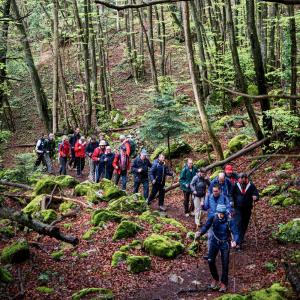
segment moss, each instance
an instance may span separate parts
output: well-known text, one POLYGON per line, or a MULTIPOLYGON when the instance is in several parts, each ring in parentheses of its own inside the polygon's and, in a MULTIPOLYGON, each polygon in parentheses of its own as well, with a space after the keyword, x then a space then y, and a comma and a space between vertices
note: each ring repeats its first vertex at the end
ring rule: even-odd
POLYGON ((224 116, 218 120, 212 123, 212 128, 217 131, 220 130, 225 127, 226 123, 228 124, 229 123, 233 121, 234 119, 234 117, 227 115, 224 116))
POLYGON ((232 155, 232 152, 230 150, 226 149, 223 153, 225 159, 232 155))
POLYGON ((69 212, 72 208, 76 207, 75 203, 74 203, 70 201, 65 201, 61 203, 59 207, 59 211, 63 213, 65 213, 69 212))
POLYGON ((188 245, 187 250, 187 251, 190 256, 197 257, 198 249, 198 242, 194 241, 188 245))
POLYGON ((279 170, 290 170, 294 168, 293 164, 289 162, 287 162, 282 164, 281 164, 279 168, 281 169, 279 170))
POLYGON ((181 234, 177 232, 172 231, 168 231, 170 232, 166 232, 162 234, 167 237, 175 240, 180 241, 182 240, 181 234))
POLYGON ((98 227, 92 227, 83 234, 82 239, 86 240, 90 240, 92 237, 99 229, 98 227))
POLYGON ((135 240, 130 243, 131 244, 124 245, 120 247, 120 251, 125 252, 127 252, 131 250, 132 249, 141 249, 142 247, 143 241, 139 240, 135 240))
POLYGON ((208 165, 209 163, 207 159, 201 159, 197 161, 194 163, 194 164, 196 168, 200 168, 208 165))
POLYGON ((184 251, 184 246, 181 242, 175 241, 165 236, 156 234, 153 234, 147 238, 146 239, 143 244, 144 249, 152 255, 159 256, 165 258, 174 258, 178 255, 184 251))
POLYGON ((10 225, 6 226, 1 226, 0 229, 0 235, 2 235, 8 238, 11 238, 15 236, 15 234, 14 227, 10 225))
POLYGON ((63 256, 64 256, 64 251, 62 250, 58 250, 60 251, 55 251, 51 253, 51 257, 56 261, 60 261, 63 256))
POLYGON ((125 245, 124 245, 120 247, 120 251, 125 252, 127 252, 131 250, 131 248, 129 244, 125 245))
POLYGON ((24 261, 29 258, 30 253, 29 250, 29 246, 26 240, 20 240, 6 247, 2 250, 1 259, 2 262, 7 263, 19 263, 24 261))
POLYGON ((56 185, 60 186, 59 185, 59 183, 57 183, 54 176, 44 176, 40 179, 39 179, 35 185, 34 189, 35 195, 48 194, 50 194, 56 185))
POLYGON ((165 152, 167 147, 162 145, 161 145, 157 147, 156 146, 155 150, 150 157, 151 161, 152 160, 156 159, 159 155, 160 154, 165 152))
POLYGON ((118 251, 114 252, 114 253, 112 257, 111 264, 112 267, 116 267, 121 264, 125 262, 128 256, 128 254, 122 251, 118 251))
POLYGON ((45 196, 44 194, 40 195, 39 195, 32 199, 29 203, 22 211, 27 214, 31 215, 32 214, 40 211, 41 207, 41 202, 45 196))
POLYGON ((280 224, 278 227, 278 231, 274 233, 273 232, 273 237, 282 242, 288 243, 286 242, 296 243, 300 243, 300 218, 296 219, 294 219, 285 224, 280 224))
POLYGON ((192 232, 188 232, 186 235, 186 238, 192 240, 194 240, 195 236, 195 233, 191 231, 192 232))
POLYGON ((276 271, 277 268, 276 263, 275 261, 275 263, 271 262, 267 262, 264 264, 264 268, 269 272, 273 272, 276 271))
POLYGON ((132 211, 138 213, 142 213, 146 211, 148 209, 146 201, 139 193, 138 194, 134 194, 129 196, 124 196, 118 199, 109 202, 108 207, 109 210, 118 211, 127 211, 125 212, 132 211))
POLYGON ((74 190, 74 195, 77 196, 86 196, 89 190, 99 190, 100 188, 100 184, 94 183, 87 181, 85 181, 77 185, 76 186, 74 190))
MULTIPOLYGON (((173 158, 177 158, 181 156, 182 154, 186 154, 191 152, 192 148, 189 144, 181 140, 179 141, 175 141, 170 147, 170 157, 173 158)), ((169 154, 168 152, 168 148, 166 146, 162 146, 163 145, 156 147, 156 148, 154 152, 151 156, 151 160, 152 160, 156 159, 159 155, 159 154, 163 153, 167 158, 169 154)))
POLYGON ((178 221, 172 218, 162 217, 160 219, 162 223, 171 225, 177 228, 178 228, 184 232, 188 232, 187 231, 186 227, 182 225, 183 224, 178 221))
POLYGON ((109 300, 114 299, 114 297, 112 291, 108 289, 100 288, 85 288, 76 293, 73 294, 71 299, 74 300, 79 300, 83 298, 88 295, 92 294, 93 299, 109 300))
POLYGON ((70 229, 74 226, 70 223, 66 223, 62 225, 64 226, 63 227, 66 229, 70 229))
POLYGON ((128 266, 128 271, 132 272, 133 273, 138 273, 152 269, 151 268, 151 258, 148 256, 136 256, 130 255, 132 256, 128 256, 126 262, 128 266))
POLYGON ((243 134, 242 135, 238 135, 231 139, 228 143, 228 149, 233 153, 238 151, 242 149, 249 141, 249 137, 247 135, 243 134))
POLYGON ((286 207, 297 204, 297 202, 292 198, 289 197, 287 198, 282 202, 282 206, 285 207, 286 207))
POLYGON ((13 277, 12 275, 7 269, 0 267, 0 282, 7 283, 9 283, 13 281, 13 277))
POLYGON ((211 143, 203 143, 205 144, 201 144, 197 146, 196 145, 195 151, 200 153, 204 154, 208 152, 209 153, 213 151, 213 148, 211 143))
POLYGON ((275 172, 275 176, 281 179, 289 179, 290 177, 290 176, 287 172, 286 170, 280 170, 275 172))
POLYGON ((253 95, 255 96, 259 95, 258 86, 253 84, 249 84, 251 85, 248 85, 247 91, 249 95, 253 95))
POLYGON ((300 200, 300 191, 296 189, 291 188, 287 190, 289 191, 288 192, 291 197, 297 200, 300 200))
POLYGON ((61 188, 73 188, 80 183, 80 182, 73 177, 69 175, 61 175, 56 177, 55 176, 55 181, 58 183, 61 188))
POLYGON ((57 218, 57 213, 52 209, 45 209, 47 210, 42 210, 40 213, 40 217, 42 222, 49 224, 56 220, 57 218))
POLYGON ((102 190, 102 194, 101 199, 104 201, 110 201, 110 200, 119 198, 126 195, 126 194, 127 193, 122 190, 110 180, 106 179, 102 179, 100 183, 100 189, 102 190))
POLYGON ((89 189, 86 195, 87 201, 94 204, 100 203, 99 202, 101 199, 102 193, 93 189, 89 189))
POLYGON ((216 177, 217 177, 220 172, 223 172, 222 168, 218 168, 210 175, 210 179, 212 180, 216 177))
POLYGON ((154 224, 152 227, 152 231, 156 233, 160 233, 161 230, 163 226, 162 224, 154 224))
POLYGON ((286 199, 286 196, 281 194, 276 196, 272 198, 271 197, 270 204, 274 206, 278 205, 281 206, 283 201, 286 199))
POLYGON ((154 225, 158 223, 159 217, 160 217, 159 212, 155 211, 153 211, 147 210, 138 217, 138 219, 139 219, 152 225, 154 225))
POLYGON ((273 171, 273 167, 271 166, 267 167, 263 170, 268 173, 269 173, 273 171))
POLYGON ((290 257, 292 262, 298 264, 300 267, 300 250, 295 250, 290 257))
POLYGON ((86 258, 90 255, 86 252, 81 252, 83 253, 79 253, 78 256, 78 257, 82 258, 86 258))
POLYGON ((39 286, 41 287, 37 287, 36 290, 41 293, 46 294, 50 294, 54 292, 54 290, 55 289, 44 286, 39 286))
POLYGON ((100 209, 95 211, 92 216, 92 221, 91 221, 93 225, 97 226, 102 222, 113 221, 120 222, 124 217, 124 216, 116 212, 104 209, 100 209))
POLYGON ((114 242, 115 241, 118 240, 135 236, 138 232, 142 230, 142 229, 137 223, 130 221, 122 221, 117 228, 113 237, 114 242))
POLYGON ((261 194, 262 198, 264 196, 276 195, 275 194, 280 191, 280 186, 275 185, 271 185, 262 190, 261 194))

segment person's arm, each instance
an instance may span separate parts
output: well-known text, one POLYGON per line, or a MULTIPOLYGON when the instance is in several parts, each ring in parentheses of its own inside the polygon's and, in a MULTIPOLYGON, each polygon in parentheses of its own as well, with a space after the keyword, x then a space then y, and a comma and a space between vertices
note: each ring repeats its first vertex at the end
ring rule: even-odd
POLYGON ((128 140, 125 144, 126 149, 126 153, 129 157, 131 153, 130 144, 128 140))
POLYGON ((253 183, 251 183, 253 187, 252 199, 255 201, 258 201, 259 199, 259 193, 256 187, 253 183))
POLYGON ((212 225, 214 220, 214 216, 210 216, 206 222, 201 228, 200 230, 200 234, 203 235, 209 230, 212 225))
POLYGON ((100 161, 99 160, 99 156, 98 158, 99 154, 99 148, 96 148, 93 153, 92 156, 92 160, 96 162, 100 161))
POLYGON ((138 172, 138 168, 139 170, 137 163, 137 159, 135 159, 132 164, 131 168, 131 172, 135 174, 139 173, 138 172))
POLYGON ((206 211, 209 210, 210 206, 210 196, 206 196, 204 200, 204 203, 202 208, 204 208, 202 209, 206 211))
POLYGON ((185 168, 183 168, 180 174, 179 182, 180 184, 181 189, 182 187, 186 187, 186 175, 185 168))
POLYGON ((215 179, 213 179, 210 184, 208 190, 209 195, 212 194, 212 190, 215 183, 215 179))
POLYGON ((232 235, 231 237, 236 243, 239 239, 239 232, 236 224, 235 219, 231 219, 228 221, 228 225, 230 230, 231 235, 232 235))
POLYGON ((113 164, 112 164, 114 169, 118 169, 118 155, 115 155, 113 162, 113 164))
POLYGON ((156 167, 157 169, 156 164, 153 164, 150 170, 150 180, 153 182, 156 178, 156 167))
POLYGON ((36 145, 35 149, 37 153, 43 153, 43 151, 42 150, 38 150, 38 148, 41 144, 41 140, 38 140, 36 145))
POLYGON ((190 184, 190 188, 193 193, 197 191, 196 190, 195 183, 197 179, 197 175, 195 175, 192 180, 190 184))

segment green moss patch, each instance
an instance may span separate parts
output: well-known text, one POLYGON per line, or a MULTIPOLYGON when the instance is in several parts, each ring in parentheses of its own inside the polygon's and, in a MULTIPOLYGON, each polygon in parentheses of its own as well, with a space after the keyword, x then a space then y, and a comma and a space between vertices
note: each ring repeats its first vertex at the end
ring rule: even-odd
POLYGON ((91 221, 93 225, 97 226, 103 222, 113 221, 118 222, 120 222, 124 217, 124 216, 116 212, 104 209, 100 209, 95 211, 92 216, 92 220, 91 221))
POLYGON ((244 134, 240 135, 238 135, 231 139, 228 143, 228 149, 232 152, 230 153, 234 153, 240 150, 249 143, 250 140, 248 136, 244 134))
POLYGON ((34 213, 39 212, 41 208, 41 202, 44 198, 47 195, 41 194, 32 199, 29 203, 24 209, 23 207, 23 212, 30 215, 34 213))
POLYGON ((201 159, 199 160, 198 160, 194 163, 195 167, 199 169, 199 168, 207 166, 209 163, 208 159, 201 159))
POLYGON ((55 181, 58 183, 61 188, 73 188, 80 183, 80 182, 73 177, 69 175, 60 175, 55 177, 55 181))
POLYGON ((138 193, 139 194, 135 194, 128 196, 124 196, 118 199, 109 202, 108 206, 108 210, 129 212, 130 211, 138 213, 142 213, 146 211, 148 209, 146 201, 143 196, 142 196, 138 193))
POLYGON ((142 230, 142 229, 137 223, 130 221, 122 221, 117 228, 113 237, 114 242, 115 241, 118 240, 135 236, 138 232, 142 230))
POLYGON ((29 246, 26 240, 20 240, 6 247, 2 250, 1 259, 2 262, 7 263, 19 263, 24 261, 29 258, 30 253, 29 250, 29 246))
POLYGON ((180 241, 182 240, 181 234, 177 232, 171 231, 169 231, 162 234, 167 237, 175 240, 180 241))
POLYGON ((158 256, 165 258, 174 258, 178 255, 184 251, 184 246, 181 242, 175 241, 165 236, 156 234, 153 234, 147 238, 146 239, 143 244, 143 248, 148 252, 153 255, 158 256))
POLYGON ((286 163, 281 164, 279 168, 281 169, 279 170, 290 170, 294 168, 293 164, 289 162, 284 162, 286 163))
POLYGON ((196 241, 194 241, 188 245, 187 250, 187 251, 190 256, 197 257, 198 250, 199 246, 198 248, 198 242, 196 241))
POLYGON ((64 251, 62 250, 58 250, 60 251, 55 251, 51 253, 51 257, 56 261, 60 261, 63 256, 64 256, 64 251))
POLYGON ((132 249, 141 249, 142 247, 143 241, 141 240, 135 240, 130 243, 126 245, 124 245, 120 247, 120 251, 127 252, 131 250, 132 249))
POLYGON ((41 221, 45 223, 49 224, 56 220, 57 218, 57 212, 56 214, 55 210, 51 209, 48 209, 40 211, 40 213, 39 213, 41 221))
MULTIPOLYGON (((179 141, 175 141, 170 147, 170 157, 173 158, 177 158, 184 154, 190 153, 192 149, 190 145, 187 143, 181 140, 179 141)), ((162 145, 157 147, 153 153, 150 158, 153 160, 157 158, 162 152, 167 158, 169 154, 168 152, 168 148, 165 146, 162 145)))
POLYGON ((116 267, 125 262, 126 262, 127 256, 128 258, 128 254, 123 251, 116 251, 112 256, 111 265, 112 267, 116 267))
POLYGON ((82 239, 86 240, 90 240, 92 237, 99 229, 98 227, 93 227, 89 229, 83 234, 82 239))
POLYGON ((13 281, 13 277, 11 273, 6 269, 2 267, 0 267, 0 282, 7 283, 9 283, 13 281))
POLYGON ((77 196, 85 196, 87 195, 89 190, 92 190, 96 191, 101 189, 101 188, 99 183, 94 183, 87 181, 85 181, 77 185, 76 186, 74 190, 74 195, 77 196))
POLYGON ((67 213, 68 212, 72 209, 76 207, 76 204, 70 201, 65 201, 61 203, 59 207, 59 211, 63 213, 67 213))
POLYGON ((128 266, 128 271, 132 272, 133 273, 138 273, 146 271, 151 269, 151 258, 148 256, 138 256, 130 255, 132 256, 128 256, 126 262, 128 266))
POLYGON ((144 212, 143 212, 138 218, 143 221, 148 223, 149 224, 153 225, 157 224, 160 217, 159 212, 155 211, 152 211, 148 210, 144 212))
POLYGON ((185 226, 181 223, 178 221, 172 218, 162 217, 160 219, 162 223, 171 225, 183 231, 183 232, 187 232, 187 230, 185 226))
POLYGON ((291 242, 289 243, 300 243, 300 218, 296 219, 294 219, 285 224, 282 224, 278 226, 278 231, 274 233, 273 232, 273 237, 278 240, 285 243, 291 242))
POLYGON ((74 300, 79 300, 89 295, 90 296, 94 298, 92 299, 107 300, 114 299, 114 297, 112 291, 108 289, 102 288, 85 288, 76 293, 73 294, 71 299, 74 300))
POLYGON ((54 290, 55 289, 44 286, 39 286, 41 287, 37 287, 36 290, 40 293, 46 294, 50 294, 54 292, 54 290))
POLYGON ((15 236, 15 231, 13 226, 11 225, 7 225, 9 226, 1 226, 0 229, 0 235, 5 237, 7 238, 11 238, 15 236))
POLYGON ((110 180, 106 179, 102 179, 100 183, 100 188, 102 191, 101 199, 104 201, 110 201, 110 200, 119 198, 126 195, 126 194, 127 193, 122 190, 110 180))
POLYGON ((262 198, 264 196, 268 196, 277 194, 280 190, 280 186, 274 185, 270 185, 268 186, 262 190, 261 194, 262 198))

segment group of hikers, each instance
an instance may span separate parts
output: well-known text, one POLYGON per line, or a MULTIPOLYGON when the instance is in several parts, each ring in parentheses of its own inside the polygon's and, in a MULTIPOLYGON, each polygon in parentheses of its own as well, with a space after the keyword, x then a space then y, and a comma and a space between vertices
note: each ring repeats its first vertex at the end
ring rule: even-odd
MULTIPOLYGON (((194 165, 192 159, 188 159, 181 172, 179 181, 183 196, 183 204, 185 217, 193 216, 196 228, 195 241, 207 232, 208 240, 208 255, 204 257, 208 262, 213 281, 210 286, 211 289, 217 289, 222 292, 227 291, 230 246, 241 252, 254 204, 259 198, 258 190, 245 173, 238 174, 234 172, 232 165, 226 165, 223 171, 210 181, 204 168, 197 169, 194 165), (222 266, 221 281, 216 266, 216 258, 219 250, 221 254, 222 266), (207 222, 203 225, 201 221, 203 211, 207 211, 207 222)), ((165 162, 165 157, 162 153, 152 163, 148 158, 146 150, 142 149, 137 157, 132 158, 136 146, 129 136, 120 135, 120 145, 113 150, 101 134, 98 141, 94 135, 87 142, 80 132, 80 128, 76 129, 70 138, 64 136, 58 146, 58 154, 60 166, 59 174, 66 174, 68 169, 76 168, 78 177, 82 177, 82 172, 85 166, 86 157, 89 163, 89 181, 98 182, 103 178, 113 180, 117 186, 120 180, 122 189, 126 190, 129 172, 133 173, 134 180, 133 193, 137 193, 141 185, 143 186, 143 195, 149 207, 158 194, 159 210, 166 211, 164 204, 166 176, 176 176, 169 168, 165 162), (152 188, 149 195, 149 181, 151 182, 152 188)), ((48 136, 43 135, 37 142, 36 147, 37 156, 36 167, 42 163, 46 166, 49 173, 53 173, 52 161, 55 155, 56 147, 53 133, 48 136)))

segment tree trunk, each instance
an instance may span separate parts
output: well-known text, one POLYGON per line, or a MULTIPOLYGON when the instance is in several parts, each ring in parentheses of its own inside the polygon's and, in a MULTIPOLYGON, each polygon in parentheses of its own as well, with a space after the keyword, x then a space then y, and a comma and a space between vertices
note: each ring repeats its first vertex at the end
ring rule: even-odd
POLYGON ((194 59, 193 49, 190 30, 189 15, 189 9, 188 2, 183 2, 182 5, 183 17, 183 21, 185 37, 185 42, 188 62, 189 64, 189 69, 192 82, 193 90, 196 103, 199 113, 203 129, 209 136, 214 149, 217 155, 218 159, 223 160, 223 153, 221 145, 216 136, 210 125, 204 105, 204 100, 201 94, 201 90, 199 78, 199 74, 198 74, 194 59))
POLYGON ((53 107, 52 112, 52 130, 55 135, 58 130, 58 116, 57 118, 58 110, 58 104, 59 100, 58 95, 59 86, 58 71, 59 46, 58 17, 58 0, 53 0, 53 92, 52 103, 53 107))
MULTIPOLYGON (((245 77, 241 67, 239 56, 237 48, 235 33, 235 27, 234 27, 232 11, 231 6, 231 0, 226 0, 225 3, 226 7, 227 25, 227 32, 229 36, 229 39, 232 57, 235 73, 235 78, 237 87, 242 93, 247 93, 247 86, 245 77)), ((263 134, 257 119, 250 99, 244 98, 243 99, 250 120, 256 136, 258 140, 263 139, 263 134)))
MULTIPOLYGON (((255 11, 254 0, 246 0, 247 14, 247 24, 250 42, 251 48, 254 64, 258 89, 260 95, 266 95, 267 91, 265 75, 264 66, 262 56, 261 49, 257 34, 255 18, 255 11)), ((270 110, 270 103, 269 99, 260 100, 260 104, 263 116, 263 126, 265 131, 270 132, 273 130, 272 121, 271 117, 267 117, 265 113, 266 111, 270 110)))
POLYGON ((48 105, 46 96, 37 70, 35 65, 26 31, 25 27, 23 23, 23 20, 20 14, 18 6, 15 0, 11 0, 11 5, 17 20, 16 25, 21 35, 21 39, 20 40, 24 51, 25 57, 25 62, 29 70, 31 78, 32 86, 36 101, 40 117, 44 124, 46 130, 50 131, 51 126, 50 125, 50 120, 48 110, 48 105))
POLYGON ((272 3, 269 11, 270 25, 269 33, 269 37, 268 52, 267 50, 268 56, 268 66, 270 71, 274 71, 275 69, 276 64, 275 63, 275 35, 276 23, 275 19, 277 15, 278 11, 278 4, 276 3, 273 4, 272 3))

